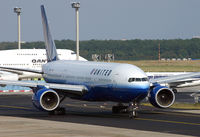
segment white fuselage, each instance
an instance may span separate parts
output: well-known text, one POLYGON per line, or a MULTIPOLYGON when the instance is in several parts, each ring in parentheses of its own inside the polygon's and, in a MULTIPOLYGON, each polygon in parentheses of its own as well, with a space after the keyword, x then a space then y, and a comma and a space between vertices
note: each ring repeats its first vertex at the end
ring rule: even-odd
MULTIPOLYGON (((119 95, 119 97, 122 92, 127 92, 127 94, 130 94, 130 97, 134 95, 135 96, 131 98, 135 98, 139 94, 147 94, 147 93, 149 89, 149 82, 146 75, 142 70, 137 67, 133 65, 128 64, 110 63, 83 61, 70 61, 61 60, 57 61, 53 61, 46 64, 42 66, 44 74, 43 76, 46 82, 55 83, 69 84, 80 85, 84 85, 90 89, 94 88, 98 90, 98 88, 101 88, 101 93, 105 92, 109 88, 108 92, 112 92, 116 90, 116 94, 112 93, 116 96, 118 91, 119 95), (129 81, 130 78, 134 78, 138 80, 136 81, 129 81), (134 93, 131 95, 132 91, 134 93)), ((122 98, 124 103, 126 97, 129 102, 128 96, 122 98)), ((102 97, 97 96, 100 98, 102 97)), ((101 100, 103 99, 98 99, 101 100)))
MULTIPOLYGON (((12 50, 4 50, 0 51, 0 66, 3 67, 20 68, 32 69, 37 70, 41 70, 41 66, 46 63, 47 63, 46 54, 46 53, 45 49, 14 49, 12 50)), ((58 55, 61 60, 76 60, 76 54, 71 50, 62 49, 58 49, 58 55)), ((79 56, 79 58, 80 60, 85 61, 87 60, 79 56)))
MULTIPOLYGON (((81 83, 87 82, 94 83, 98 83, 95 81, 101 81, 100 84, 111 82, 112 83, 128 84, 132 85, 132 83, 128 82, 128 79, 133 77, 134 78, 147 78, 147 76, 142 70, 137 67, 133 65, 126 64, 112 63, 96 62, 86 61, 88 62, 80 61, 74 61, 58 60, 60 61, 55 61, 48 63, 44 65, 43 66, 44 77, 47 79, 62 80, 73 82, 77 81, 81 83)), ((148 81, 144 81, 146 82, 138 82, 141 83, 148 83, 148 81)))

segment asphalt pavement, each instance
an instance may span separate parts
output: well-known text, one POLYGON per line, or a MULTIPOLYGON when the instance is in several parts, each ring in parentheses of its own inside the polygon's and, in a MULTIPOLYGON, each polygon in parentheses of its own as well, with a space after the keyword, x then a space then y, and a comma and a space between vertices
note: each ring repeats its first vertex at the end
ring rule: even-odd
MULTIPOLYGON (((7 136, 25 136, 29 135, 34 136, 142 136, 185 136, 200 136, 200 110, 194 110, 198 113, 192 113, 192 111, 188 109, 187 113, 177 112, 181 110, 169 109, 162 110, 152 107, 142 106, 138 112, 139 116, 135 119, 130 119, 126 113, 120 114, 112 114, 111 107, 116 103, 108 102, 90 102, 74 100, 67 98, 62 102, 61 106, 66 108, 66 115, 50 115, 46 112, 40 111, 33 107, 31 100, 32 94, 12 94, 0 95, 0 135, 7 136), (29 134, 34 132, 36 134, 29 134)), ((183 101, 182 96, 187 100, 188 92, 177 94, 177 101, 183 101)))

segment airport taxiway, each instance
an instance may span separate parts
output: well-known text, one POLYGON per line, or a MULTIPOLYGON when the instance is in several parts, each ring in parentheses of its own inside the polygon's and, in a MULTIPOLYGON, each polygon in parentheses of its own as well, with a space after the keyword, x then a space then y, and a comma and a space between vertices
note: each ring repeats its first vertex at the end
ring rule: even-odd
MULTIPOLYGON (((162 110, 151 107, 142 106, 139 112, 139 117, 135 119, 128 118, 128 114, 112 114, 111 110, 111 106, 115 104, 109 102, 105 103, 101 102, 89 102, 73 100, 67 98, 61 105, 66 108, 66 115, 48 115, 48 113, 39 111, 33 107, 31 100, 32 94, 9 94, 7 95, 0 95, 0 136, 68 136, 111 136, 115 137, 122 136, 135 136, 139 137, 148 136, 189 136, 200 136, 200 113, 195 114, 189 113, 184 113, 174 112, 174 110, 162 110)), ((200 110, 195 110, 198 112, 200 110)))

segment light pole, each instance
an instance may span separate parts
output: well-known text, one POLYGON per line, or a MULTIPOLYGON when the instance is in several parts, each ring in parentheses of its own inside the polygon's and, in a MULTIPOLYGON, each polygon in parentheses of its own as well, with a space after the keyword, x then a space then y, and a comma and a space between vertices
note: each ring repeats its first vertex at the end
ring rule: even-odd
POLYGON ((74 2, 71 4, 73 9, 74 8, 75 8, 76 16, 76 51, 77 57, 76 55, 76 60, 79 60, 79 14, 80 2, 74 2))
POLYGON ((16 7, 15 9, 14 7, 14 12, 17 13, 18 21, 18 49, 21 49, 21 33, 20 24, 20 20, 21 8, 16 7))

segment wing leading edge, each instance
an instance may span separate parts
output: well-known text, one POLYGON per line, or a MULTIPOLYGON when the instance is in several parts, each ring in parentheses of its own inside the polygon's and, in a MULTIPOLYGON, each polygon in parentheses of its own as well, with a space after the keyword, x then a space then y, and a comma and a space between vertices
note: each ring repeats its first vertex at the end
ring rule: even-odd
POLYGON ((22 74, 22 72, 29 72, 34 73, 43 74, 42 70, 36 70, 30 69, 16 68, 4 67, 0 67, 0 70, 8 72, 10 72, 18 74, 22 74))
POLYGON ((88 90, 86 86, 82 85, 75 85, 63 84, 47 83, 38 82, 30 81, 20 81, 0 80, 0 85, 10 85, 21 86, 26 87, 35 88, 39 86, 42 86, 48 88, 62 91, 68 93, 79 95, 84 95, 88 90))

